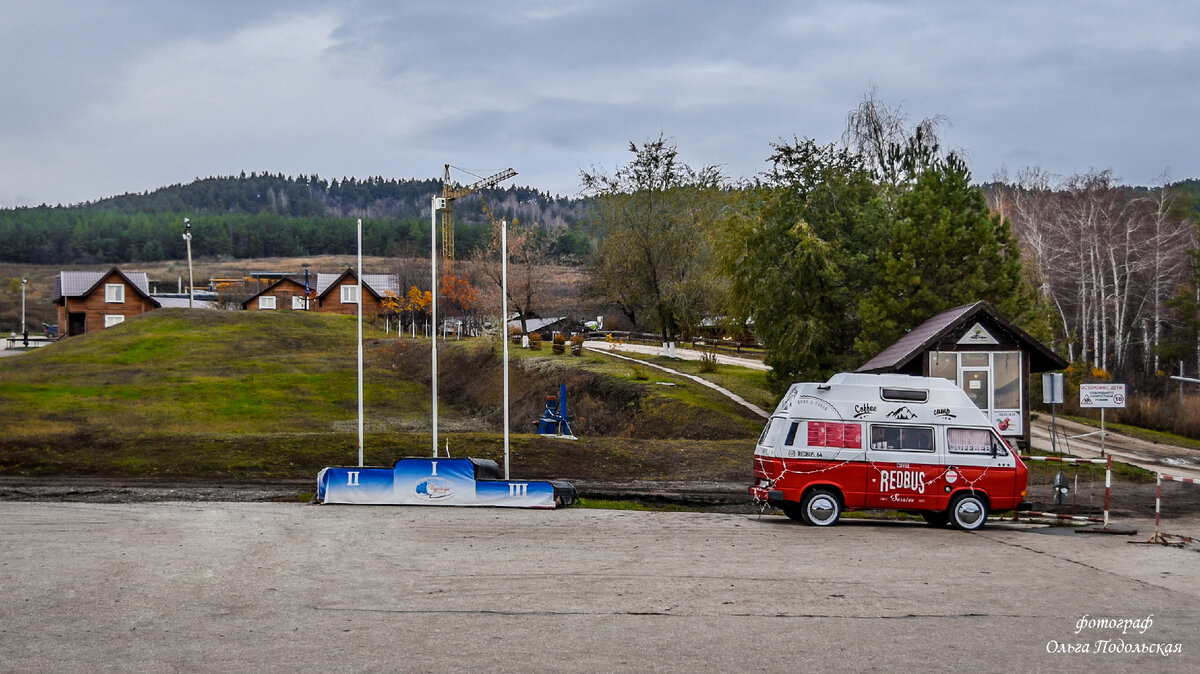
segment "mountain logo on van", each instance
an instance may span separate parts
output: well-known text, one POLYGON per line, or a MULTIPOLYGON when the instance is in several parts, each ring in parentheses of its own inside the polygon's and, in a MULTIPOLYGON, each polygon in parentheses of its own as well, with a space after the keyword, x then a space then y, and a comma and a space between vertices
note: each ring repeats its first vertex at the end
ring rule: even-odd
POLYGON ((893 411, 887 414, 888 418, 899 420, 908 420, 916 418, 918 415, 906 406, 904 406, 893 411))

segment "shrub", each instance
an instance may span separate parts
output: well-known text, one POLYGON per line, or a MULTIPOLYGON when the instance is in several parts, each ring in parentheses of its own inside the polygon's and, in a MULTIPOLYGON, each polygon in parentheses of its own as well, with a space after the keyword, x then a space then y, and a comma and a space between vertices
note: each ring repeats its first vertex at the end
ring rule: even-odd
POLYGON ((585 339, 582 334, 575 334, 570 339, 572 356, 580 356, 582 353, 582 349, 585 339))
POLYGON ((701 353, 700 362, 700 372, 705 373, 713 373, 717 371, 717 361, 716 354, 710 351, 706 351, 701 353))
POLYGON ((552 339, 552 347, 553 353, 558 354, 564 353, 566 340, 565 336, 560 333, 555 333, 552 339))
POLYGON ((529 350, 541 350, 542 337, 540 333, 533 332, 529 334, 529 350))
POLYGON ((631 377, 636 380, 641 381, 649 380, 649 375, 645 368, 640 365, 633 365, 631 372, 631 377))

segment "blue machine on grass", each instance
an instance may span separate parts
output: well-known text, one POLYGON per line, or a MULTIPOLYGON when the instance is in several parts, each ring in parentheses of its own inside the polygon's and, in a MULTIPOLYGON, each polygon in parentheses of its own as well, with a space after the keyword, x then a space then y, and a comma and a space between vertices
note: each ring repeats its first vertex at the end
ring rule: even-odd
POLYGON ((570 425, 570 417, 567 412, 567 401, 565 385, 560 384, 558 399, 552 396, 547 397, 546 408, 539 419, 535 422, 537 426, 537 434, 541 435, 573 440, 577 439, 573 434, 570 425))
POLYGON ((534 508, 552 508, 571 505, 576 500, 576 490, 569 482, 561 481, 502 480, 498 464, 489 459, 408 457, 401 459, 392 467, 325 467, 317 476, 317 502, 325 504, 431 505, 483 506, 534 508))

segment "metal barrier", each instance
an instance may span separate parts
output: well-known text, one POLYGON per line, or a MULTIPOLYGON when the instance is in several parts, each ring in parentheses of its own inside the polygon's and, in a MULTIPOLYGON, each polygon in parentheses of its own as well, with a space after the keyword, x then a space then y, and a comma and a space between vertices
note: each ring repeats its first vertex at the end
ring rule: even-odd
MULTIPOLYGON (((1041 511, 1026 511, 1021 514, 1037 517, 1056 519, 1102 523, 1105 529, 1109 527, 1111 490, 1112 482, 1112 460, 1111 456, 1104 459, 1094 459, 1072 458, 1056 456, 1021 456, 1022 460, 1031 461, 1054 462, 1072 464, 1105 464, 1105 489, 1104 494, 1103 517, 1099 518, 1091 516, 1070 515, 1041 511)), ((1018 516, 1014 514, 1014 521, 1018 516)))

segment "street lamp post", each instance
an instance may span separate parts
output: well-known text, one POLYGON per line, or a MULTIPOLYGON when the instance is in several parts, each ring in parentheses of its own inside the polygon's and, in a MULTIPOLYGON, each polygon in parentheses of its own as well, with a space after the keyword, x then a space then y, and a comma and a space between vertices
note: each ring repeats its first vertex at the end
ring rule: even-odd
POLYGON ((187 248, 187 255, 189 274, 189 309, 194 308, 194 287, 192 267, 191 245, 190 218, 184 218, 185 228, 185 232, 183 235, 187 248))
POLYGON ((21 332, 23 336, 26 332, 26 312, 25 308, 26 304, 26 287, 28 282, 28 278, 21 278, 21 332))

